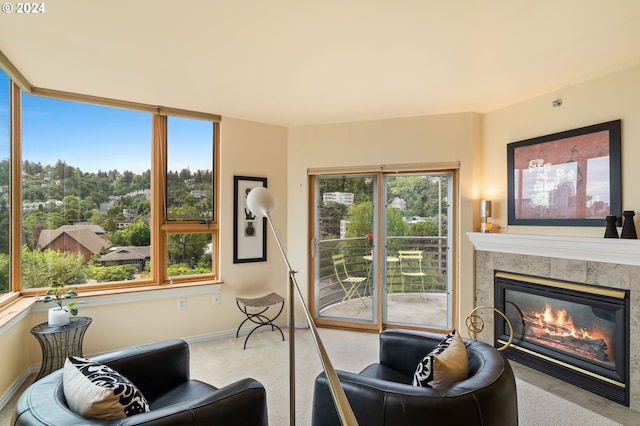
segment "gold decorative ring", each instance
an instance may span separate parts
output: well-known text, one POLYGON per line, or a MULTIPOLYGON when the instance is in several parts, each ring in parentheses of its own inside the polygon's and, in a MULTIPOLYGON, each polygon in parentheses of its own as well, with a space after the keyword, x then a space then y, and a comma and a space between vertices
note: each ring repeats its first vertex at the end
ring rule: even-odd
POLYGON ((476 312, 481 309, 489 309, 501 315, 507 324, 509 328, 509 338, 508 342, 501 347, 496 350, 500 351, 504 350, 510 346, 513 340, 514 336, 513 326, 511 322, 503 312, 498 309, 494 307, 488 306, 478 306, 472 310, 468 317, 466 318, 465 323, 467 327, 469 338, 475 339, 471 334, 473 331, 474 336, 478 333, 482 332, 484 328, 484 321, 476 312))

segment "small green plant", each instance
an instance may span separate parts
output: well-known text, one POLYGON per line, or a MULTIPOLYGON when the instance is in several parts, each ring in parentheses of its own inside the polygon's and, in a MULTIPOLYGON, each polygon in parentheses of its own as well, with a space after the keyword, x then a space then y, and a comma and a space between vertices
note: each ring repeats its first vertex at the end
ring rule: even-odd
POLYGON ((76 306, 78 302, 74 301, 69 303, 65 306, 63 306, 63 300, 68 299, 74 297, 78 295, 74 288, 68 288, 64 283, 60 283, 56 281, 52 281, 50 288, 43 299, 43 303, 47 303, 53 301, 63 310, 67 310, 71 316, 75 316, 78 314, 78 310, 76 306))

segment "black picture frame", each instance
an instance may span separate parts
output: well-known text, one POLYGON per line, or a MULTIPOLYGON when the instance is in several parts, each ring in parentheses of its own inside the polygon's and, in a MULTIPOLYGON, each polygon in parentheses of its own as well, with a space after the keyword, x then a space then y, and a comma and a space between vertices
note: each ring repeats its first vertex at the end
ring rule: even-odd
POLYGON ((507 144, 508 194, 508 225, 558 226, 606 226, 606 215, 618 216, 618 227, 621 223, 622 208, 621 185, 621 120, 616 120, 511 143, 507 144))
POLYGON ((259 219, 248 209, 246 200, 249 192, 256 187, 267 187, 267 178, 242 176, 234 176, 234 230, 233 263, 262 262, 267 260, 267 223, 266 218, 259 219))

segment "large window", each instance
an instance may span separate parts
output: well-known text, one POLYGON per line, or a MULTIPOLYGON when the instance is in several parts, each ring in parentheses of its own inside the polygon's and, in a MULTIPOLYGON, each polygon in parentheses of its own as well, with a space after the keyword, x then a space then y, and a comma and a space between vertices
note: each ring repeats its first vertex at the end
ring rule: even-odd
POLYGON ((148 113, 33 96, 25 94, 22 99, 22 224, 23 231, 22 262, 22 288, 34 288, 46 286, 53 280, 76 284, 132 280, 149 278, 150 243, 151 114, 148 113))
POLYGON ((9 222, 9 172, 10 122, 10 79, 0 70, 0 294, 4 294, 10 290, 9 285, 9 269, 10 265, 9 250, 9 237, 10 233, 9 222))
POLYGON ((216 167, 219 132, 216 115, 185 111, 35 89, 32 94, 21 93, 5 74, 0 73, 0 293, 19 292, 26 294, 40 293, 54 281, 75 285, 81 290, 186 283, 210 283, 218 280, 218 261, 217 184, 216 167))

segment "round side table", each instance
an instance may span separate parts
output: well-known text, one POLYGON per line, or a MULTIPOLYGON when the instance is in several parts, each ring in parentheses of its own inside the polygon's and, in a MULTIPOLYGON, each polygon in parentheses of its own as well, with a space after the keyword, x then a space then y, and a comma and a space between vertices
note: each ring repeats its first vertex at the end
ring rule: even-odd
POLYGON ((88 317, 71 317, 68 324, 61 326, 49 326, 47 322, 35 326, 30 330, 40 345, 42 350, 42 362, 40 370, 35 380, 39 379, 62 367, 66 358, 70 356, 83 356, 82 345, 85 332, 93 320, 88 317))

